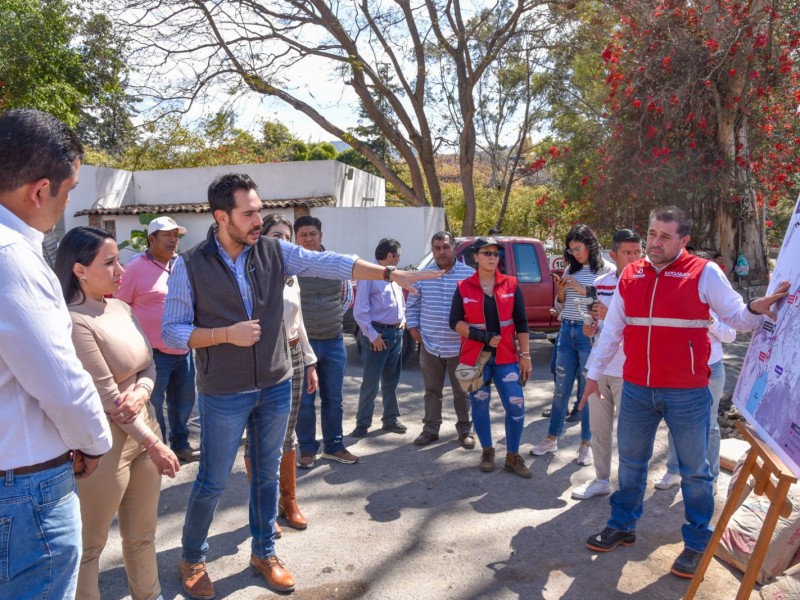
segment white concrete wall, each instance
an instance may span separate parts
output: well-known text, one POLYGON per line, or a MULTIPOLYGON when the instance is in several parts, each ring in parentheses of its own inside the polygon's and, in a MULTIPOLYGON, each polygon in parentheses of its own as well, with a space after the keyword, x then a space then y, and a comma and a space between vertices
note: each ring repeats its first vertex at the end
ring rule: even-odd
POLYGON ((374 251, 380 239, 387 237, 397 239, 402 247, 401 267, 418 262, 430 249, 430 240, 434 233, 444 229, 444 209, 428 207, 384 207, 376 209, 364 208, 340 208, 326 207, 312 209, 311 214, 321 220, 323 225, 323 244, 327 250, 357 255, 368 260, 374 260, 374 251))
POLYGON ((70 201, 64 213, 64 228, 66 232, 75 226, 88 224, 88 217, 74 217, 75 213, 82 210, 94 208, 107 208, 120 206, 130 186, 130 182, 133 175, 130 171, 85 165, 80 168, 78 186, 70 193, 70 201))
POLYGON ((339 206, 361 206, 363 197, 375 198, 371 205, 385 206, 385 180, 354 168, 352 179, 347 179, 348 165, 332 160, 328 161, 310 161, 245 165, 234 165, 151 171, 136 171, 133 178, 133 201, 137 204, 151 204, 194 203, 207 201, 207 189, 210 182, 219 175, 234 172, 248 173, 257 184, 260 197, 265 200, 298 198, 331 195, 337 198, 339 206))

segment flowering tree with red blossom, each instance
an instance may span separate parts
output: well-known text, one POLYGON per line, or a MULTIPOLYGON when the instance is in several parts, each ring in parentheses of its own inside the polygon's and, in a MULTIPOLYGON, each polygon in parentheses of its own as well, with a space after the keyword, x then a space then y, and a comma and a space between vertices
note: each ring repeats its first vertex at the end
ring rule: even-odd
POLYGON ((656 4, 648 0, 623 0, 611 3, 618 12, 618 22, 601 56, 605 67, 607 138, 598 150, 599 168, 587 176, 598 226, 645 225, 651 207, 675 203, 689 212, 695 221, 694 245, 719 249, 728 264, 738 252, 747 256, 752 271, 761 276, 767 272, 763 212, 795 199, 800 181, 800 69, 800 9, 795 2, 756 0, 666 0, 656 4))

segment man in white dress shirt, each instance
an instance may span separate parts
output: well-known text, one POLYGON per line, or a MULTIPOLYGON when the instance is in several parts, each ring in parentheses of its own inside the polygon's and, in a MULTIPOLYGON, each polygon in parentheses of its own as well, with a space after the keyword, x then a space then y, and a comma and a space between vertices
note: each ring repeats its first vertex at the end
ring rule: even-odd
POLYGON ((771 306, 788 294, 789 282, 781 283, 771 295, 744 302, 715 263, 701 259, 686 252, 685 247, 690 238, 692 223, 685 212, 673 205, 652 211, 647 234, 647 257, 628 264, 620 275, 617 289, 604 320, 604 328, 587 364, 587 382, 582 401, 599 391, 598 380, 614 356, 624 337, 623 385, 618 420, 619 490, 610 497, 611 516, 604 530, 586 540, 592 551, 605 552, 636 542, 636 524, 641 517, 649 464, 659 423, 664 418, 674 439, 679 465, 686 523, 682 527, 684 549, 672 565, 671 572, 679 577, 692 578, 711 535, 710 523, 714 509, 712 478, 707 459, 711 394, 708 388, 710 343, 707 333, 712 311, 731 327, 743 331, 754 330, 762 321, 761 314, 775 319, 771 306))
POLYGON ((74 478, 88 477, 97 468, 101 455, 111 448, 111 433, 96 388, 76 356, 71 337, 71 322, 58 280, 42 256, 43 233, 51 231, 63 213, 71 190, 76 186, 83 148, 73 131, 55 117, 37 110, 11 110, 0 116, 0 281, 0 406, 0 550, 5 562, 0 587, 0 598, 74 598, 81 552, 81 519, 74 478))

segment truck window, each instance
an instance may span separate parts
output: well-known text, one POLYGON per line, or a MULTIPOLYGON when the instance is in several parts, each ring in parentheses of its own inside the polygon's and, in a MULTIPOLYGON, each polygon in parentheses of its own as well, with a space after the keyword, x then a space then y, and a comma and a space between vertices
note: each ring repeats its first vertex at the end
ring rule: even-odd
POLYGON ((516 277, 520 283, 540 283, 542 280, 542 274, 537 255, 536 248, 533 244, 514 244, 513 249, 516 268, 516 277))

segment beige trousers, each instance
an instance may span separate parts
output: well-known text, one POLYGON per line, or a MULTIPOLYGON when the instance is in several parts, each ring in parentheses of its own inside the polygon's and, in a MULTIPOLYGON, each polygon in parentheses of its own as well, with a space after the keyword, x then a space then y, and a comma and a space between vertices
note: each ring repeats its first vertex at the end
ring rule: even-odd
MULTIPOLYGON (((131 597, 135 600, 155 600, 161 593, 154 542, 161 482, 161 477, 146 451, 115 424, 111 423, 113 442, 111 450, 103 456, 97 469, 90 477, 77 482, 81 508, 83 552, 79 573, 76 597, 82 600, 100 600, 101 596, 98 588, 99 559, 106 542, 112 521, 117 513, 122 545, 122 551, 131 597)), ((148 423, 157 435, 161 435, 152 407, 148 402, 148 423)))
POLYGON ((614 377, 603 375, 598 379, 600 397, 594 395, 590 397, 590 428, 592 435, 591 445, 594 459, 595 470, 597 479, 606 481, 610 479, 613 439, 614 419, 619 410, 623 381, 622 377, 614 377))

